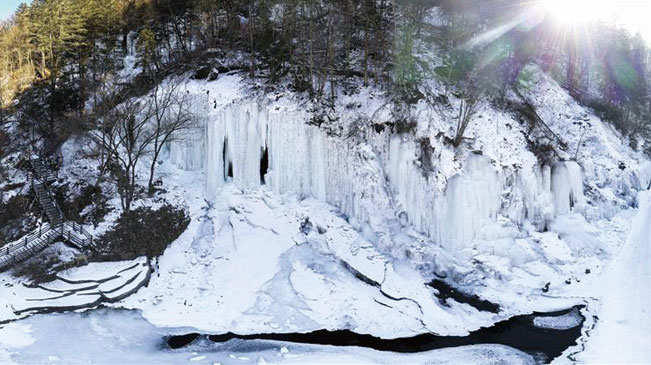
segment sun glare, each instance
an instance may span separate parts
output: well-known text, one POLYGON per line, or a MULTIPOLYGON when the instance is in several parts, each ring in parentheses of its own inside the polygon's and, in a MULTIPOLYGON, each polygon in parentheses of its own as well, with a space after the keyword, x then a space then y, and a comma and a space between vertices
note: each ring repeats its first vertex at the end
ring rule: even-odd
POLYGON ((599 20, 610 21, 614 22, 626 28, 633 34, 640 33, 649 42, 651 42, 651 23, 648 19, 651 14, 651 0, 539 0, 545 10, 546 14, 559 22, 569 26, 578 26, 599 20))
POLYGON ((577 24, 583 24, 608 17, 614 13, 614 6, 612 1, 604 0, 543 0, 542 3, 547 13, 555 19, 559 21, 570 25, 577 24))

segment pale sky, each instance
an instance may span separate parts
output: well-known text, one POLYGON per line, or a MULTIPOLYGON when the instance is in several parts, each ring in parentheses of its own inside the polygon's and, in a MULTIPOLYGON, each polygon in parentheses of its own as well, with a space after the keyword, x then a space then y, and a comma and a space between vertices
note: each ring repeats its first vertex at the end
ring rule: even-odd
POLYGON ((566 23, 577 24, 598 20, 611 20, 627 28, 632 34, 641 33, 644 38, 649 42, 651 42, 651 0, 538 0, 553 16, 566 23))
MULTIPOLYGON (((557 4, 558 10, 572 17, 580 16, 580 14, 590 14, 597 15, 602 18, 613 17, 617 18, 633 33, 640 32, 648 42, 651 42, 651 0, 538 0, 545 3, 552 4, 557 4), (573 4, 580 5, 582 11, 570 11, 573 4), (585 10, 590 8, 590 12, 585 10)), ((0 0, 0 21, 8 19, 15 11, 20 3, 25 2, 29 2, 32 0, 0 0)))
POLYGON ((5 20, 9 18, 15 11, 19 5, 19 4, 24 2, 28 2, 28 0, 0 0, 0 20, 5 20))
POLYGON ((626 1, 621 1, 617 9, 616 8, 613 15, 626 25, 632 33, 640 32, 645 39, 649 42, 651 42, 651 23, 650 19, 651 15, 651 1, 647 0, 630 0, 626 1))

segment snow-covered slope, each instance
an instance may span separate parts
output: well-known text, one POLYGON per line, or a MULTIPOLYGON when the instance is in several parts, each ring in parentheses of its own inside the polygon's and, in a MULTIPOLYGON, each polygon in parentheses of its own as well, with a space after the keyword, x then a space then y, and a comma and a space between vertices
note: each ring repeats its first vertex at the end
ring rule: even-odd
POLYGON ((491 324, 504 316, 479 311, 465 304, 442 306, 419 272, 405 265, 394 263, 391 258, 380 252, 345 221, 333 207, 313 199, 299 201, 290 197, 284 199, 269 191, 257 190, 242 194, 229 184, 215 199, 216 203, 209 207, 201 197, 189 197, 191 212, 199 214, 186 231, 158 262, 157 274, 152 277, 149 287, 126 300, 120 306, 141 309, 146 319, 159 326, 177 327, 187 326, 214 333, 302 332, 321 329, 348 329, 387 338, 403 337, 425 332, 464 335, 469 331, 491 324), (307 217, 312 229, 300 228, 307 217))
MULTIPOLYGON (((463 335, 519 313, 565 309, 577 304, 587 305, 583 314, 590 318, 597 307, 593 299, 605 263, 617 254, 625 241, 637 203, 636 192, 646 187, 651 176, 651 164, 631 148, 607 125, 571 99, 563 89, 532 65, 536 81, 519 95, 532 105, 551 130, 568 144, 555 161, 543 162, 528 149, 527 128, 511 113, 483 102, 458 149, 446 143, 454 131, 449 117, 460 101, 451 98, 448 110, 434 111, 418 103, 411 111, 417 124, 407 133, 392 132, 393 118, 384 92, 368 88, 352 95, 340 94, 334 111, 314 111, 314 105, 293 93, 260 94, 249 90, 250 83, 235 74, 223 75, 213 82, 187 80, 181 91, 189 94, 200 125, 169 145, 157 172, 165 185, 164 199, 187 208, 192 220, 187 230, 156 262, 149 286, 113 306, 140 310, 146 320, 158 327, 188 327, 208 333, 306 332, 321 329, 345 329, 391 339, 430 331, 442 335, 463 335), (461 289, 501 305, 500 313, 485 312, 453 300, 439 301, 438 292, 425 284, 435 277, 443 278, 461 289)), ((70 148, 65 155, 63 171, 86 171, 89 165, 70 148)))
POLYGON ((524 127, 510 114, 484 104, 468 131, 466 145, 456 150, 445 144, 439 133, 450 134, 442 115, 421 112, 414 134, 397 135, 379 126, 390 120, 382 93, 367 89, 356 95, 340 95, 338 117, 317 127, 309 104, 293 94, 256 95, 246 92, 246 82, 231 74, 212 82, 188 81, 185 88, 194 98, 194 111, 202 120, 202 126, 170 146, 162 174, 165 183, 188 194, 194 223, 161 259, 160 280, 153 278, 153 286, 128 300, 128 306, 142 309, 146 318, 159 325, 190 325, 209 331, 306 331, 318 328, 342 328, 389 337, 422 331, 450 334, 464 333, 512 314, 536 310, 558 309, 584 302, 595 274, 599 274, 605 260, 618 251, 626 236, 635 194, 649 179, 649 164, 641 155, 623 144, 605 124, 571 99, 558 85, 534 68, 538 81, 522 95, 533 104, 554 133, 563 137, 569 146, 556 162, 543 166, 527 148, 524 127), (414 281, 423 284, 435 274, 447 276, 460 287, 501 304, 503 311, 497 316, 475 311, 462 305, 443 308, 424 285, 408 289, 414 281), (327 233, 303 236, 298 231, 305 216, 327 233), (433 148, 431 169, 422 165, 422 139, 433 148), (389 326, 376 315, 369 316, 369 308, 398 320, 389 326), (409 298, 405 303, 386 302, 391 297, 409 298), (241 273, 242 267, 251 267, 251 273, 241 273), (395 284, 388 279, 397 272, 395 284))
POLYGON ((639 194, 640 210, 636 216, 627 241, 620 255, 609 264, 603 281, 596 292, 602 299, 599 308, 600 323, 596 327, 591 339, 586 345, 587 350, 578 358, 589 363, 648 363, 650 359, 649 348, 651 341, 651 311, 649 307, 649 298, 651 298, 651 267, 648 262, 651 255, 651 192, 645 191, 639 194))

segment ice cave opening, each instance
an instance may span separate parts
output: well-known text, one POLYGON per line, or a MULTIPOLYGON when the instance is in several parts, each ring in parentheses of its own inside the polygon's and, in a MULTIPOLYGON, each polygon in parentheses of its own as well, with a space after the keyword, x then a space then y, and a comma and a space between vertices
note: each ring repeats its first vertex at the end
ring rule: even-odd
POLYGON ((260 180, 262 186, 266 183, 266 176, 268 172, 269 168, 269 161, 268 148, 265 146, 263 149, 260 164, 260 180))

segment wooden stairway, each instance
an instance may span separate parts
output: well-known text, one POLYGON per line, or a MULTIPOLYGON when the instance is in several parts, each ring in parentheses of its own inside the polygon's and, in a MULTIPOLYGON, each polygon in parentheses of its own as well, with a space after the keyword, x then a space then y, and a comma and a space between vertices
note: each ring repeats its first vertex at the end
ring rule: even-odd
POLYGON ((42 180, 45 184, 49 184, 53 182, 57 179, 54 173, 51 169, 47 168, 41 159, 32 157, 30 159, 30 163, 34 170, 37 177, 42 180))
POLYGON ((46 184, 40 181, 36 180, 32 180, 32 187, 36 196, 37 196, 39 203, 44 210, 48 219, 52 225, 58 225, 63 223, 63 215, 60 209, 52 197, 46 184))
POLYGON ((32 188, 49 221, 17 241, 11 242, 0 249, 0 271, 29 258, 57 241, 63 240, 80 249, 88 248, 95 249, 93 238, 80 224, 73 222, 65 222, 63 214, 50 193, 48 184, 57 180, 55 175, 38 157, 31 157, 29 160, 34 172, 32 179, 32 188))
POLYGON ((46 223, 21 239, 8 244, 0 249, 0 270, 3 270, 12 265, 27 259, 33 255, 41 251, 58 240, 61 235, 63 226, 53 227, 48 223, 46 223))
POLYGON ((46 167, 46 166, 40 158, 32 156, 29 160, 34 172, 32 179, 32 187, 35 194, 38 199, 39 203, 45 212, 51 225, 56 226, 62 224, 64 220, 63 215, 60 209, 53 198, 48 186, 52 182, 56 181, 56 177, 52 170, 46 167))

